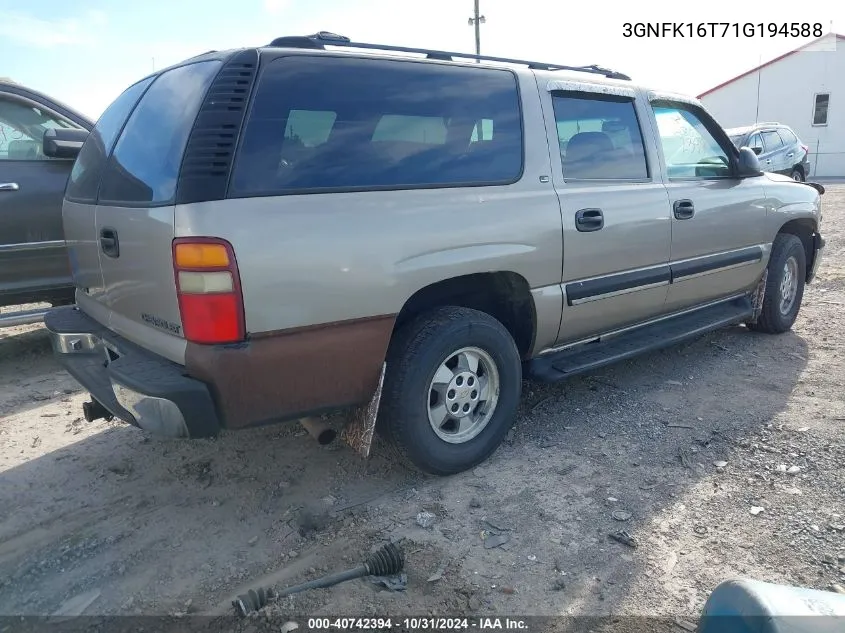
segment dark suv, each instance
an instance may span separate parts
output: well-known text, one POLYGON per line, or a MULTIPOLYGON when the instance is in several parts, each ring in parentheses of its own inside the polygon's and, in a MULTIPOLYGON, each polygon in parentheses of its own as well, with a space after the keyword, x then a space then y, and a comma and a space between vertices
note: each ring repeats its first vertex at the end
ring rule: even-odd
POLYGON ((745 146, 750 148, 758 155, 761 166, 765 171, 778 173, 790 176, 794 181, 804 182, 809 173, 808 148, 788 126, 774 122, 760 123, 750 126, 726 130, 732 141, 737 148, 745 146))

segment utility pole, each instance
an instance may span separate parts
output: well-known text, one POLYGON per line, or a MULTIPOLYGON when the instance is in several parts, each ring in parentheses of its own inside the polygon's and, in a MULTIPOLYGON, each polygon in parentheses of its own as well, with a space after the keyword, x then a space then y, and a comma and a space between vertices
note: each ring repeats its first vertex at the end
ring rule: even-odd
POLYGON ((480 25, 486 23, 486 17, 479 14, 479 0, 474 0, 474 16, 468 19, 468 23, 470 26, 474 26, 475 34, 475 52, 477 56, 481 54, 480 37, 480 25))

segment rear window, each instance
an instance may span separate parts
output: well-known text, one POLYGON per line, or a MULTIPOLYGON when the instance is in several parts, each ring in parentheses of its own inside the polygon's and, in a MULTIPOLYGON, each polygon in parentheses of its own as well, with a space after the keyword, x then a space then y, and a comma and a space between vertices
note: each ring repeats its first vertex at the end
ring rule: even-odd
POLYGON ((797 143, 797 138, 794 133, 790 130, 786 128, 781 128, 777 131, 783 140, 785 145, 792 145, 797 143))
POLYGON ((129 118, 110 158, 100 188, 99 199, 100 203, 138 205, 159 205, 173 203, 182 156, 194 121, 208 87, 221 66, 221 61, 214 60, 194 63, 165 72, 156 79, 141 99, 129 118))
POLYGON ((516 77, 508 70, 459 68, 407 61, 388 61, 296 56, 273 60, 262 74, 235 164, 230 190, 231 197, 346 189, 391 189, 436 186, 465 186, 512 183, 520 177, 522 170, 522 128, 516 77))
POLYGON ((93 202, 96 198, 103 167, 123 124, 140 97, 152 81, 152 78, 148 78, 127 88, 101 115, 94 129, 87 138, 74 163, 67 186, 66 195, 67 199, 85 202, 93 202))

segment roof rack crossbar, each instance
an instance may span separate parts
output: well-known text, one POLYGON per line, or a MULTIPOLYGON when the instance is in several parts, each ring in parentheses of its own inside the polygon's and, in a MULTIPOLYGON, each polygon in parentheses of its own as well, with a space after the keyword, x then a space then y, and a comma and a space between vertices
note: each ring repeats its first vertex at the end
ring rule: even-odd
POLYGON ((558 70, 580 72, 602 75, 608 78, 630 81, 630 77, 622 73, 596 65, 580 66, 569 66, 565 65, 466 53, 435 50, 410 47, 354 42, 347 37, 327 32, 320 32, 309 36, 289 36, 276 38, 269 45, 277 47, 318 48, 323 49, 327 46, 352 48, 390 52, 410 53, 424 55, 428 58, 446 61, 452 61, 456 58, 527 66, 531 69, 547 70, 554 71, 558 70))

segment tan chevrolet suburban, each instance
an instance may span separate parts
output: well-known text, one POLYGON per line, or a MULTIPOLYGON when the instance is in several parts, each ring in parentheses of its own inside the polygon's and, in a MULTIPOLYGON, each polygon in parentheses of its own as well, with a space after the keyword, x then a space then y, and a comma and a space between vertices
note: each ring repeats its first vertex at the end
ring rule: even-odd
POLYGON ((129 87, 104 113, 76 159, 62 208, 78 305, 52 310, 45 319, 59 360, 91 392, 86 418, 116 417, 155 433, 193 438, 333 410, 368 407, 379 431, 421 469, 438 475, 458 472, 481 462, 495 450, 514 421, 523 376, 553 382, 724 326, 743 323, 754 330, 778 334, 791 328, 820 258, 821 187, 762 172, 750 148, 737 148, 696 99, 644 89, 613 71, 352 42, 341 36, 322 34, 279 38, 266 47, 207 53, 156 73, 129 87))

